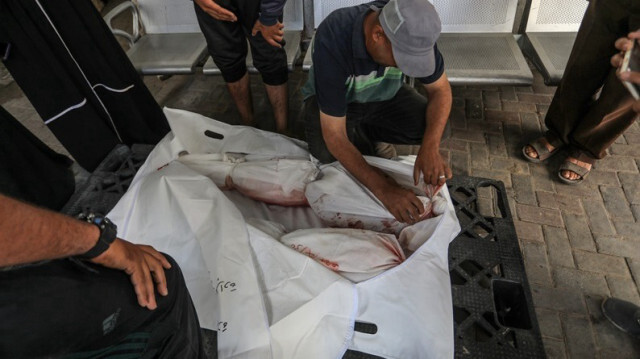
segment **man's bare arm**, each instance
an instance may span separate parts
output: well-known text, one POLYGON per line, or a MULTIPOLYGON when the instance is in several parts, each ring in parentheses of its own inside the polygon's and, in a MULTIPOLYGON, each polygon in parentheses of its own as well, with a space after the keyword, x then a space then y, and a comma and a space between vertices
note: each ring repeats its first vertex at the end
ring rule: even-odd
POLYGON ((442 158, 439 152, 440 149, 439 145, 450 113, 452 102, 452 97, 451 88, 445 73, 435 82, 424 86, 427 93, 428 101, 425 117, 426 127, 420 150, 417 156, 414 168, 414 181, 417 185, 422 173, 425 183, 435 185, 444 183, 446 179, 451 178, 452 174, 449 168, 442 158))
POLYGON ((336 117, 320 112, 320 118, 323 136, 328 149, 331 153, 348 171, 374 194, 397 220, 407 223, 414 223, 424 211, 424 207, 421 201, 409 190, 400 187, 391 179, 383 175, 383 173, 374 168, 367 163, 360 152, 349 140, 346 131, 346 117, 336 117))
POLYGON ((100 234, 99 230, 96 226, 55 212, 29 205, 8 197, 0 195, 0 254, 0 267, 77 255, 85 253, 95 245, 100 234))
MULTIPOLYGON (((42 260, 55 259, 84 254, 96 244, 100 235, 99 229, 94 225, 51 211, 21 202, 0 194, 0 267, 29 263, 42 260)), ((124 271, 129 275, 140 305, 154 310, 157 306, 154 293, 154 281, 158 292, 162 295, 168 294, 164 269, 172 267, 165 257, 150 246, 133 244, 118 238, 110 246, 106 251, 90 260, 103 266, 124 271)))

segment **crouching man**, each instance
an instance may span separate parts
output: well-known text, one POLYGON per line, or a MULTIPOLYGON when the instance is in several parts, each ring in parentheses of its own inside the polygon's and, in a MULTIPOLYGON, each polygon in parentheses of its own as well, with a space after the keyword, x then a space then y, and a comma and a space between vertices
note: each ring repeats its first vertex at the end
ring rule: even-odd
POLYGON ((426 0, 377 1, 334 11, 318 27, 312 49, 312 65, 307 83, 304 88, 306 137, 312 154, 323 163, 338 161, 379 199, 398 221, 413 224, 424 210, 422 203, 411 191, 403 188, 368 164, 362 156, 376 154, 376 143, 421 144, 414 168, 414 180, 437 185, 451 177, 451 172, 438 151, 451 108, 452 100, 451 88, 444 70, 444 62, 436 44, 442 25, 434 7, 426 0), (423 85, 429 101, 404 83, 402 74, 417 78, 423 85))

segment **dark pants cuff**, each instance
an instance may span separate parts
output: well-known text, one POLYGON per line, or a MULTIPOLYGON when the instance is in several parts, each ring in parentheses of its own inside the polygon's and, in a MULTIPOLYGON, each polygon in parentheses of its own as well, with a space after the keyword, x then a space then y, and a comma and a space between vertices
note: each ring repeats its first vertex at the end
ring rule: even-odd
POLYGON ((284 84, 288 81, 288 69, 285 67, 275 72, 265 73, 261 73, 262 79, 265 85, 276 86, 284 84))

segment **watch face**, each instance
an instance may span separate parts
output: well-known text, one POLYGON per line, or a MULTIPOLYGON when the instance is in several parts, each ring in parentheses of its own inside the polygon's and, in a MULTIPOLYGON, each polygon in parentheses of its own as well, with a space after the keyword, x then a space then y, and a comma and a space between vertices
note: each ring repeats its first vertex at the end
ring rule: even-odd
POLYGON ((100 240, 109 244, 113 242, 117 236, 117 226, 110 220, 106 217, 101 214, 90 213, 88 214, 83 214, 86 221, 95 225, 100 229, 100 240))
POLYGON ((101 239, 107 242, 107 243, 111 243, 116 239, 117 235, 117 226, 107 218, 105 217, 101 217, 101 223, 99 226, 101 229, 101 239))

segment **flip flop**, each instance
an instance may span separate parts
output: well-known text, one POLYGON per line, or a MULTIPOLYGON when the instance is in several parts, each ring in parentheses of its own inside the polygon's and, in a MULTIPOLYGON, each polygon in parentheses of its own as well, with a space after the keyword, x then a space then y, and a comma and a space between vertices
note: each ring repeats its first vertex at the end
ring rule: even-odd
POLYGON ((573 185, 581 183, 590 173, 596 160, 591 157, 585 153, 581 151, 575 151, 568 156, 558 169, 557 174, 559 178, 563 183, 573 185), (565 170, 573 172, 580 176, 578 179, 569 179, 562 176, 562 171, 566 171, 565 170), (579 161, 591 164, 591 168, 589 169, 586 168, 569 161, 568 158, 571 157, 579 161))
POLYGON ((522 153, 526 160, 533 163, 539 163, 544 161, 550 157, 554 154, 564 145, 562 141, 556 136, 550 132, 546 132, 545 135, 538 138, 533 141, 522 147, 522 153), (537 158, 529 156, 526 152, 527 146, 532 146, 539 156, 537 158), (554 149, 550 151, 547 148, 545 142, 548 142, 554 149))

